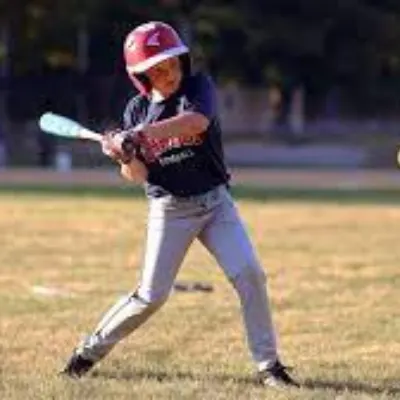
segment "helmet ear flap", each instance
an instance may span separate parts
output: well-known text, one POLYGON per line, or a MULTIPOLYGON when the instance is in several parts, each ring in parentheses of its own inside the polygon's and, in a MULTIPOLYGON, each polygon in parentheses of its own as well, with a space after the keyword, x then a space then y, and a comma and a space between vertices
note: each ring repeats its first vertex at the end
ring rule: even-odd
POLYGON ((151 90, 151 86, 149 78, 144 74, 129 74, 129 76, 133 83, 136 88, 140 93, 141 94, 146 96, 150 94, 151 90))
MULTIPOLYGON (((135 74, 130 73, 129 76, 134 85, 139 92, 143 95, 147 96, 150 94, 152 87, 149 79, 145 73, 141 73, 135 74)), ((190 56, 187 54, 182 54, 179 58, 182 70, 183 76, 186 77, 190 76, 192 71, 192 65, 190 56)))

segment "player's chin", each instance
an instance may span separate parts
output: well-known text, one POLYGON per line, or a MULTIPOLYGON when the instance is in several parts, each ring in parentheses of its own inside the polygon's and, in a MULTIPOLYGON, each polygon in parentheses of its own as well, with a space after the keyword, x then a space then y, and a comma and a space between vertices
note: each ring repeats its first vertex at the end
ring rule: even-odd
POLYGON ((174 80, 170 80, 170 81, 165 82, 164 87, 166 92, 173 93, 178 90, 179 86, 179 81, 174 80))

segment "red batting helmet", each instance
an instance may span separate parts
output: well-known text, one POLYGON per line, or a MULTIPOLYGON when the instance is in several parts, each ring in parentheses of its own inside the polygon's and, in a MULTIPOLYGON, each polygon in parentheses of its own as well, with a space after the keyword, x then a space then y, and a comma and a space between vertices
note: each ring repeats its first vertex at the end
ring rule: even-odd
POLYGON ((167 59, 174 57, 181 56, 188 53, 189 49, 183 42, 175 30, 169 25, 165 23, 156 21, 143 24, 139 26, 129 33, 125 40, 124 47, 124 56, 126 65, 126 69, 134 84, 143 94, 148 94, 151 88, 148 79, 144 76, 144 72, 155 65, 167 59))

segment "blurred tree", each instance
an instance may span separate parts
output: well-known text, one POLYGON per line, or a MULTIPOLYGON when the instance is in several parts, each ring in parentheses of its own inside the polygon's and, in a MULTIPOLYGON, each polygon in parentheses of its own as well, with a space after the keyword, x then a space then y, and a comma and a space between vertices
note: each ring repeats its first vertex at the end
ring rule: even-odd
POLYGON ((393 85, 400 75, 400 3, 396 0, 271 0, 250 0, 216 1, 206 0, 199 3, 192 15, 199 41, 205 50, 209 66, 223 79, 238 79, 248 84, 258 85, 269 82, 291 87, 301 81, 305 84, 309 93, 316 96, 338 85, 348 89, 349 98, 356 96, 360 104, 366 104, 369 98, 377 100, 378 93, 382 94, 383 87, 392 88, 392 95, 386 98, 393 101, 395 91, 393 85))
POLYGON ((7 22, 10 27, 12 42, 10 46, 13 73, 20 75, 57 68, 89 69, 96 74, 122 73, 121 43, 125 34, 137 24, 150 19, 161 19, 174 24, 192 46, 194 58, 208 67, 220 81, 235 80, 251 85, 275 84, 290 88, 301 82, 306 88, 309 95, 317 100, 333 87, 346 88, 349 98, 358 100, 367 110, 368 102, 385 104, 397 99, 400 71, 400 1, 396 0, 135 0, 0 0, 0 20, 7 22))

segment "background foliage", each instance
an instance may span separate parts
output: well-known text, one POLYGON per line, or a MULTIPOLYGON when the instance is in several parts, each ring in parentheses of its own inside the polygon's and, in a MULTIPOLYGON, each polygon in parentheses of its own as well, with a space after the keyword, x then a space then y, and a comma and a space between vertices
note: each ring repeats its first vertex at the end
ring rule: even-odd
POLYGON ((300 82, 306 87, 310 96, 317 98, 336 88, 344 90, 357 105, 359 111, 367 112, 377 105, 387 109, 398 105, 397 94, 400 86, 400 3, 395 0, 245 0, 162 0, 121 0, 117 1, 101 0, 15 0, 11 2, 2 0, 0 4, 1 20, 10 27, 11 66, 10 71, 13 76, 35 75, 66 68, 80 71, 77 56, 77 31, 85 27, 90 33, 89 59, 88 72, 97 75, 122 74, 121 43, 126 33, 138 23, 152 19, 162 19, 175 25, 192 44, 194 57, 212 71, 221 82, 232 80, 251 85, 275 83, 285 86, 292 86, 300 82))

